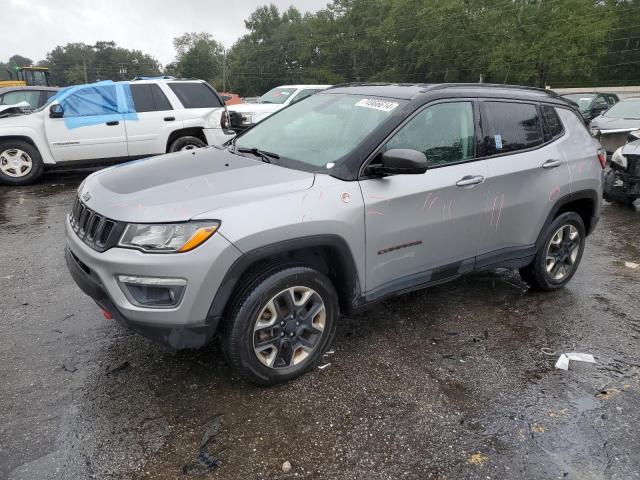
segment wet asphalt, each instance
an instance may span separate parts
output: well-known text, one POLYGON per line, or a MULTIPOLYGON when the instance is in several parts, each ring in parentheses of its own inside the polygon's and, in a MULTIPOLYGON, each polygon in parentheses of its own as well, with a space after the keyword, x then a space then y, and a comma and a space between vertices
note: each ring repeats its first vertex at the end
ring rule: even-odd
POLYGON ((341 320, 327 365, 283 387, 264 389, 242 383, 226 366, 216 344, 195 352, 173 352, 148 341, 103 318, 96 305, 73 284, 63 260, 64 224, 75 190, 86 174, 48 174, 36 186, 0 189, 0 479, 163 479, 186 478, 239 479, 625 479, 640 478, 640 269, 625 267, 625 262, 640 263, 640 209, 604 205, 599 227, 590 238, 578 273, 565 290, 547 294, 529 291, 516 273, 505 270, 473 275, 448 284, 381 303, 367 313, 341 320), (207 473, 192 468, 188 477, 182 469, 193 463, 210 420, 219 414, 221 430, 205 448, 218 456, 221 466, 207 473), (559 352, 593 353, 597 364, 571 362, 568 372, 553 369, 559 352), (287 475, 280 469, 286 460, 293 466, 287 475), (545 356, 543 347, 558 353, 545 356))

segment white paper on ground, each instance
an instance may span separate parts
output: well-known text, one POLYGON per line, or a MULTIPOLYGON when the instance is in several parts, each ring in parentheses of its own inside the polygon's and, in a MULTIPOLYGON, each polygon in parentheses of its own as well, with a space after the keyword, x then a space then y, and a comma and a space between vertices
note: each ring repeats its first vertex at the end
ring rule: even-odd
POLYGON ((625 262, 625 266, 632 269, 637 269, 640 265, 636 263, 632 262, 625 262))
POLYGON ((596 363, 594 358, 593 355, 583 353, 579 353, 571 352, 566 354, 566 355, 569 360, 580 361, 590 363, 596 363))
POLYGON ((567 353, 562 353, 555 364, 555 368, 566 370, 568 370, 570 360, 585 362, 590 363, 596 363, 596 362, 593 356, 594 355, 582 353, 571 352, 567 353))
POLYGON ((555 368, 559 369, 568 370, 569 363, 569 359, 565 353, 561 354, 555 365, 555 368))

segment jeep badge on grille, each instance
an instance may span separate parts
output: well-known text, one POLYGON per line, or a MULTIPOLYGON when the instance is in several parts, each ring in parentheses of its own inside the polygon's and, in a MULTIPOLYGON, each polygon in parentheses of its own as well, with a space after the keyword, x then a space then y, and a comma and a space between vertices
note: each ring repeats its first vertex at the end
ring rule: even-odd
POLYGON ((88 202, 90 200, 91 196, 88 190, 82 194, 82 199, 86 202, 88 202))

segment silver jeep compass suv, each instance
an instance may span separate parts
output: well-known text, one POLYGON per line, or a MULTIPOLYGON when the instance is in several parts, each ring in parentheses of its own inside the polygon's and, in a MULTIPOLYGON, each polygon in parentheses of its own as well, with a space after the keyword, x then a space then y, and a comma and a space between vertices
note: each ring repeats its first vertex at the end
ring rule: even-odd
POLYGON ((587 131, 578 112, 561 98, 539 89, 472 84, 408 85, 356 85, 335 86, 278 112, 225 145, 165 155, 106 169, 90 175, 80 187, 66 226, 68 266, 76 282, 109 316, 150 338, 177 349, 202 347, 215 336, 220 337, 227 361, 247 380, 267 386, 297 377, 317 362, 332 340, 340 312, 351 313, 387 297, 457 278, 464 273, 503 266, 519 269, 524 280, 537 289, 553 290, 564 286, 577 271, 587 236, 598 222, 604 152, 587 131))

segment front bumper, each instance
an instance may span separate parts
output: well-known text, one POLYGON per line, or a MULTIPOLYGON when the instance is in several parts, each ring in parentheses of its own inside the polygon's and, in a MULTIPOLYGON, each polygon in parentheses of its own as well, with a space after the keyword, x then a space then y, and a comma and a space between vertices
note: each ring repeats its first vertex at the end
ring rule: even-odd
POLYGON ((197 249, 181 254, 146 254, 136 250, 120 248, 112 248, 104 252, 95 251, 78 238, 67 219, 66 226, 67 245, 65 251, 66 262, 73 279, 83 292, 96 301, 100 307, 107 311, 118 321, 129 328, 157 342, 176 349, 197 348, 207 344, 215 333, 219 318, 211 318, 208 313, 215 294, 229 268, 240 255, 239 251, 218 232, 197 249), (186 290, 179 304, 171 308, 153 308, 136 306, 127 299, 117 280, 117 275, 137 275, 161 277, 181 277, 187 280, 186 290))

